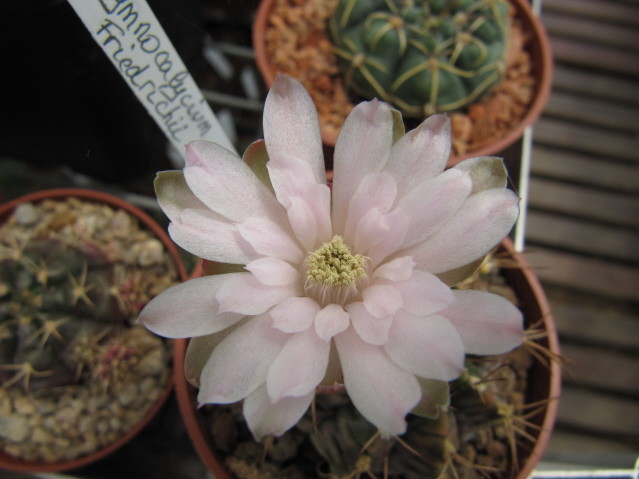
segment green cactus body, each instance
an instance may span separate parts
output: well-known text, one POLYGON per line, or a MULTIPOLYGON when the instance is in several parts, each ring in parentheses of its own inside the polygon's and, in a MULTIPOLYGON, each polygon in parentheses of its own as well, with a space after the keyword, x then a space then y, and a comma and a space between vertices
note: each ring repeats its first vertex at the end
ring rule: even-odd
POLYGON ((420 117, 434 113, 457 110, 480 99, 503 79, 504 74, 508 23, 508 1, 502 0, 340 0, 330 24, 331 33, 340 65, 345 75, 347 86, 356 93, 368 98, 376 97, 395 105, 405 116, 420 117))
POLYGON ((89 247, 85 248, 73 247, 53 239, 32 239, 25 246, 20 256, 0 261, 0 281, 4 286, 0 295, 0 320, 2 352, 0 374, 4 382, 18 377, 21 383, 30 390, 73 383, 76 378, 75 354, 68 349, 82 335, 93 334, 124 321, 126 313, 121 310, 112 294, 113 280, 113 266, 99 250, 89 247), (25 367, 25 375, 21 379, 18 367, 25 367), (30 375, 27 371, 30 366, 35 371, 30 375), (67 364, 56 359, 61 357, 66 359, 67 364))

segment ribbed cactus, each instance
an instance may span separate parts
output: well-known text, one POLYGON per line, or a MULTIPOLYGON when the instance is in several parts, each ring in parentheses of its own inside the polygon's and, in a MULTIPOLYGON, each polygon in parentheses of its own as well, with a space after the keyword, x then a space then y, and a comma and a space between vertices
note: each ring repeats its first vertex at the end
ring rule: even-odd
MULTIPOLYGON (((113 265, 101 251, 91 245, 71 246, 54 239, 28 239, 11 257, 0 260, 0 375, 5 387, 12 383, 21 384, 29 390, 72 383, 92 359, 89 352, 81 350, 81 344, 90 344, 91 338, 98 337, 102 339, 123 322, 127 314, 116 301, 113 265)), ((99 347, 96 339, 93 350, 99 347)))
POLYGON ((387 439, 381 438, 374 427, 355 409, 346 392, 316 395, 312 410, 308 411, 295 427, 279 438, 271 438, 263 445, 254 442, 244 423, 240 404, 207 406, 203 409, 211 414, 211 432, 215 446, 228 455, 226 464, 238 479, 251 479, 257 477, 289 478, 324 477, 331 479, 370 477, 397 479, 472 479, 513 477, 517 469, 517 448, 534 444, 535 439, 526 431, 527 427, 535 428, 526 420, 527 408, 523 403, 525 379, 517 363, 529 354, 519 350, 508 355, 489 359, 468 358, 466 365, 468 373, 452 383, 431 384, 429 393, 440 397, 432 415, 410 414, 407 418, 408 428, 404 436, 387 439), (450 396, 438 393, 441 385, 450 396))
POLYGON ((508 0, 340 0, 330 24, 331 34, 347 86, 356 93, 367 98, 379 98, 396 106, 405 116, 422 117, 436 113, 456 110, 478 100, 502 80, 506 67, 505 58, 508 28, 508 0))
MULTIPOLYGON (((280 437, 267 439, 264 444, 254 442, 244 420, 240 404, 224 405, 208 405, 202 408, 210 418, 210 432, 216 448, 228 454, 226 464, 237 479, 251 479, 257 477, 290 478, 325 477, 329 479, 368 477, 395 479, 503 479, 516 476, 520 454, 527 451, 536 441, 535 432, 539 427, 530 421, 546 407, 545 402, 525 404, 528 385, 528 372, 535 358, 526 344, 508 353, 497 356, 468 356, 465 365, 466 372, 452 383, 422 379, 423 399, 407 417, 408 429, 402 436, 384 439, 356 409, 345 391, 330 393, 317 393, 312 407, 293 428, 280 437)), ((503 260, 490 258, 460 288, 487 290, 516 301, 513 289, 507 285, 498 268, 503 260)))
MULTIPOLYGON (((68 384, 95 383, 106 386, 120 375, 110 363, 125 364, 136 360, 143 347, 136 353, 124 344, 124 332, 131 327, 140 310, 151 298, 175 281, 176 272, 168 263, 162 243, 139 225, 129 214, 100 203, 83 202, 73 197, 60 201, 46 200, 39 204, 23 203, 15 209, 14 214, 0 228, 0 387, 20 386, 29 391, 68 384)), ((149 335, 143 328, 137 328, 149 335)))

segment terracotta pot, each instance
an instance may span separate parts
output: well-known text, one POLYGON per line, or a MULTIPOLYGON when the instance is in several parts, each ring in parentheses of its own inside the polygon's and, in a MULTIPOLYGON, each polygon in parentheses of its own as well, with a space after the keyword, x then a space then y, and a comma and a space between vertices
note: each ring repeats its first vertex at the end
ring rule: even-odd
MULTIPOLYGON (((561 369, 558 361, 552 361, 548 368, 536 361, 529 372, 526 403, 530 404, 549 399, 543 411, 530 420, 540 429, 528 432, 537 438, 531 450, 519 450, 519 461, 520 467, 516 479, 526 479, 539 462, 550 439, 557 413, 561 384, 561 369)), ((203 416, 197 412, 196 389, 185 380, 184 363, 188 339, 174 341, 174 369, 176 393, 180 411, 189 435, 200 458, 217 479, 232 479, 232 477, 212 444, 203 416)), ((514 269, 504 269, 503 274, 521 302, 526 324, 530 324, 543 318, 543 323, 540 327, 548 332, 547 337, 539 342, 555 355, 559 355, 559 345, 554 321, 546 297, 537 277, 530 268, 524 257, 516 252, 510 239, 506 238, 502 241, 501 250, 518 263, 521 267, 514 269)), ((197 277, 204 274, 200 263, 194 271, 192 277, 197 277)))
MULTIPOLYGON (((494 139, 490 144, 468 151, 462 155, 451 154, 448 166, 452 166, 464 159, 480 156, 491 156, 501 152, 521 138, 525 128, 535 123, 541 114, 548 100, 552 82, 553 62, 549 39, 541 23, 532 11, 528 0, 509 0, 515 8, 516 16, 521 22, 523 31, 531 35, 528 50, 531 56, 535 78, 535 89, 532 102, 523 118, 510 129, 503 137, 494 139)), ((265 39, 265 32, 269 25, 269 19, 270 13, 276 0, 261 0, 255 19, 253 29, 253 47, 255 52, 257 65, 265 82, 269 88, 273 84, 277 71, 270 63, 266 53, 265 39)), ((321 127, 322 138, 325 146, 333 148, 338 136, 321 127)))
MULTIPOLYGON (((18 205, 28 202, 38 202, 48 199, 62 199, 70 197, 78 198, 84 201, 107 204, 113 208, 124 210, 139 220, 141 226, 152 232, 163 244, 178 272, 180 280, 184 281, 188 276, 184 265, 176 247, 163 228, 156 221, 143 211, 118 197, 97 191, 81 189, 70 188, 46 190, 25 195, 0 206, 0 223, 4 222, 18 205)), ((169 381, 162 393, 144 417, 127 433, 112 443, 87 455, 73 460, 50 463, 25 461, 11 456, 0 450, 0 468, 24 472, 56 472, 74 469, 90 464, 114 452, 135 437, 159 411, 173 390, 173 382, 169 381)))

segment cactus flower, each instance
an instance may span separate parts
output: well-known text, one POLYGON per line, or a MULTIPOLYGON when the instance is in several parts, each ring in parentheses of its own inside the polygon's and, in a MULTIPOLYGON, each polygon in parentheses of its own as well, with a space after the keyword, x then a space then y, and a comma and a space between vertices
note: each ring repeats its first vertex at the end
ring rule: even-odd
POLYGON ((387 437, 405 432, 405 417, 421 400, 420 378, 451 381, 463 371, 465 354, 501 354, 519 345, 523 337, 521 312, 509 302, 491 293, 450 289, 457 281, 510 231, 518 213, 518 197, 505 188, 505 171, 499 158, 474 158, 444 172, 450 149, 450 126, 447 116, 434 115, 405 135, 399 114, 378 100, 358 104, 345 122, 336 145, 332 189, 327 186, 317 112, 308 94, 296 80, 279 75, 265 101, 263 141, 252 144, 241 160, 220 145, 199 141, 187 145, 185 170, 160 173, 155 184, 159 203, 171 221, 168 232, 181 247, 206 260, 236 265, 238 271, 195 278, 162 292, 141 312, 140 321, 157 334, 174 338, 193 337, 186 357, 202 364, 196 370, 200 404, 243 402, 244 417, 256 438, 281 434, 294 425, 307 410, 318 387, 344 386, 355 407, 387 437), (269 162, 261 169, 259 159, 269 162))

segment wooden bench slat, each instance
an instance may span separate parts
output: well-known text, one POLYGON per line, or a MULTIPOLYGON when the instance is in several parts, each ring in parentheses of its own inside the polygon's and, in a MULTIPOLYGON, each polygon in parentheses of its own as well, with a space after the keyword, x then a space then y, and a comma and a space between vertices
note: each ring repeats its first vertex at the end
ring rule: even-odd
POLYGON ((578 469, 575 463, 591 466, 587 470, 593 469, 612 468, 616 469, 623 468, 632 468, 636 459, 637 448, 634 444, 630 444, 622 438, 604 437, 597 433, 573 432, 564 430, 558 424, 552 435, 546 452, 542 460, 546 462, 558 462, 562 464, 561 470, 567 470, 564 464, 570 464, 570 469, 578 469))
POLYGON ((635 51, 639 50, 639 31, 634 27, 628 27, 607 23, 600 17, 594 19, 590 18, 577 17, 576 15, 567 15, 563 12, 558 12, 543 8, 542 11, 541 19, 549 34, 552 36, 575 39, 589 43, 595 42, 600 45, 603 45, 635 51))
POLYGON ((526 247, 526 257, 542 282, 565 288, 569 290, 626 301, 637 302, 639 298, 639 270, 634 267, 607 262, 602 260, 584 257, 577 254, 569 254, 531 244, 526 247))
POLYGON ((637 339, 639 335, 639 313, 619 301, 604 300, 571 294, 561 289, 546 285, 545 289, 560 337, 572 342, 587 345, 601 346, 619 350, 634 351, 637 347, 637 339))
POLYGON ((639 104, 639 97, 636 93, 639 89, 639 81, 616 77, 605 72, 591 71, 560 64, 555 64, 553 75, 553 91, 563 91, 581 95, 584 100, 594 97, 614 101, 624 105, 635 105, 639 104))
POLYGON ((622 105, 599 99, 585 98, 581 95, 562 92, 556 90, 551 93, 549 101, 544 111, 544 115, 569 120, 573 120, 595 126, 638 134, 639 130, 639 114, 636 107, 622 105))
POLYGON ((637 62, 637 56, 634 52, 622 51, 613 47, 603 46, 596 44, 587 44, 576 40, 554 37, 551 42, 555 61, 579 66, 608 71, 635 77, 639 77, 639 62, 637 62))
POLYGON ((540 212, 532 210, 528 213, 526 231, 527 241, 549 247, 559 248, 573 252, 609 258, 619 261, 623 261, 633 264, 639 263, 638 235, 591 223, 540 212))
POLYGON ((562 393, 559 402, 558 423, 602 433, 607 434, 623 435, 634 438, 639 440, 639 401, 619 397, 612 395, 574 387, 566 384, 562 389, 562 393))
POLYGON ((605 131, 599 128, 580 125, 566 121, 542 117, 534 126, 534 140, 537 144, 556 147, 588 154, 601 156, 602 160, 613 160, 617 159, 630 162, 639 163, 639 137, 612 131, 605 131))
POLYGON ((597 190, 589 187, 573 185, 551 180, 533 177, 530 180, 529 205, 533 208, 542 209, 574 216, 586 219, 635 227, 639 226, 639 198, 633 195, 628 195, 621 193, 597 190))
POLYGON ((591 18, 618 24, 622 25, 639 26, 639 7, 636 3, 632 4, 621 2, 617 2, 610 0, 543 0, 543 11, 560 12, 567 15, 585 18, 591 18))
POLYGON ((562 355, 566 362, 563 366, 563 372, 568 382, 583 387, 594 388, 598 390, 605 390, 615 393, 639 396, 639 358, 629 354, 623 354, 594 347, 575 346, 568 343, 562 343, 561 349, 562 355))
POLYGON ((540 145, 533 144, 531 170, 532 176, 542 176, 572 183, 576 183, 633 194, 639 193, 639 165, 633 165, 617 164, 603 161, 599 158, 592 158, 578 154, 545 147, 540 145))

